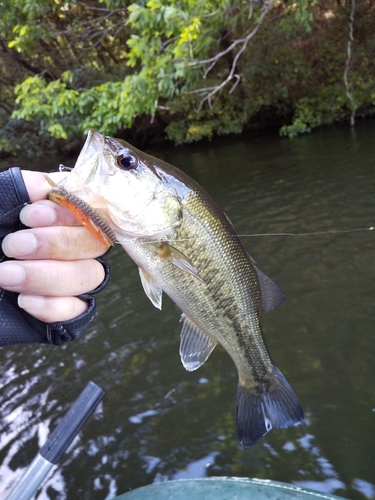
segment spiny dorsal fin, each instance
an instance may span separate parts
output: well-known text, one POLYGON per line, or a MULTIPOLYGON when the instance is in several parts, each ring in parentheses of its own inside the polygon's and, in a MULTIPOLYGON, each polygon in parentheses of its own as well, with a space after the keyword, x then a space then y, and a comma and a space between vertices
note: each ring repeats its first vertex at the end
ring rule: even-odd
POLYGON ((181 321, 183 321, 183 325, 181 333, 180 352, 181 360, 183 365, 187 371, 194 371, 204 364, 217 344, 201 332, 190 319, 183 314, 181 317, 181 321))
POLYGON ((188 273, 203 283, 203 279, 199 276, 198 270, 191 262, 183 253, 166 242, 162 242, 159 250, 157 253, 158 257, 163 259, 167 259, 174 265, 180 269, 188 273))
POLYGON ((285 299, 285 295, 281 288, 270 278, 261 271, 256 267, 254 266, 258 275, 262 296, 262 314, 273 310, 280 306, 284 303, 285 299))
POLYGON ((145 271, 140 267, 138 267, 142 285, 147 296, 155 307, 161 310, 162 306, 162 289, 157 285, 152 277, 145 271))

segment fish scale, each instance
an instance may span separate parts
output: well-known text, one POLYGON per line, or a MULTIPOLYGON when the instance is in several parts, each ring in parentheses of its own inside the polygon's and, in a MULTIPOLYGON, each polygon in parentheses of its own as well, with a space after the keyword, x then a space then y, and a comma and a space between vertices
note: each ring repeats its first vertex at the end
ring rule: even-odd
POLYGON ((183 313, 180 352, 182 363, 188 371, 198 369, 209 357, 216 344, 220 344, 230 355, 238 371, 239 381, 237 392, 236 419, 239 438, 244 447, 254 444, 272 428, 288 427, 303 422, 303 411, 296 395, 278 368, 273 364, 266 347, 260 325, 260 316, 282 304, 285 297, 277 285, 256 267, 228 218, 198 183, 174 167, 142 152, 121 140, 103 136, 91 130, 75 167, 63 183, 66 190, 82 196, 86 203, 91 204, 115 233, 117 239, 139 268, 142 284, 147 295, 156 307, 161 308, 163 291, 173 300, 183 313))
MULTIPOLYGON (((219 227, 217 218, 215 229, 212 233, 206 233, 205 239, 198 230, 198 235, 194 235, 193 231, 196 226, 186 221, 186 215, 181 228, 181 233, 185 228, 186 237, 200 238, 202 246, 206 248, 206 261, 212 265, 206 270, 205 262, 200 263, 202 255, 190 254, 190 249, 186 246, 180 249, 193 261, 200 272, 209 289, 209 294, 205 290, 198 296, 194 307, 206 308, 211 303, 214 313, 209 316, 211 325, 206 330, 218 329, 216 335, 220 343, 225 347, 233 336, 220 327, 225 318, 229 319, 232 327, 234 323, 241 324, 241 329, 233 327, 239 338, 250 336, 247 323, 243 319, 244 313, 254 325, 258 327, 257 315, 254 310, 260 310, 260 297, 253 294, 253 300, 250 300, 249 288, 259 288, 255 273, 246 255, 238 243, 237 236, 233 237, 225 226, 225 219, 219 227), (220 250, 217 259, 213 258, 213 246, 220 250), (219 291, 220 299, 212 301, 217 291, 219 291), (223 259, 222 254, 232 257, 223 259), (223 308, 224 301, 227 306, 223 308), (240 310, 245 311, 242 315, 240 310)), ((189 204, 189 212, 193 212, 196 207, 196 221, 205 208, 201 205, 197 207, 193 204, 189 204)), ((180 229, 176 237, 178 242, 180 229)), ((246 345, 245 340, 241 344, 246 345)))

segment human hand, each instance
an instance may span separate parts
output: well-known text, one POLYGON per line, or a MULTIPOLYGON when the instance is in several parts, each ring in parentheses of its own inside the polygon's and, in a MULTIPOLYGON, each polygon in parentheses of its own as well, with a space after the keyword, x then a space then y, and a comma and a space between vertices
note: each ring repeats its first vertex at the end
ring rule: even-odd
POLYGON ((21 222, 31 228, 11 233, 4 238, 2 246, 4 252, 7 256, 17 260, 0 263, 0 288, 19 293, 18 302, 19 306, 38 319, 48 323, 70 320, 85 312, 89 304, 75 296, 95 290, 102 282, 105 276, 104 267, 94 258, 104 254, 107 248, 93 237, 67 210, 46 199, 51 187, 46 180, 44 174, 39 172, 21 171, 32 203, 23 208, 20 214, 21 222))

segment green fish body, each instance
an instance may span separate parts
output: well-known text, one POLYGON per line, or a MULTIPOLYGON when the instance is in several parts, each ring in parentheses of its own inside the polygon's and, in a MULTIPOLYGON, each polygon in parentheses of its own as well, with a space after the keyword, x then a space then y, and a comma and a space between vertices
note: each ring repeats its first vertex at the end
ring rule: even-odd
POLYGON ((256 267, 228 218, 201 186, 177 168, 137 150, 123 141, 103 136, 91 131, 75 167, 63 183, 65 189, 80 196, 99 213, 115 233, 118 241, 138 266, 142 284, 147 295, 155 306, 161 309, 163 291, 171 298, 183 313, 180 352, 183 365, 189 371, 199 368, 207 359, 217 344, 221 345, 231 357, 237 369, 239 378, 236 417, 239 439, 244 447, 254 444, 272 428, 284 428, 303 422, 303 411, 296 395, 282 374, 271 360, 264 341, 260 325, 260 315, 282 305, 285 296, 276 284, 256 267))

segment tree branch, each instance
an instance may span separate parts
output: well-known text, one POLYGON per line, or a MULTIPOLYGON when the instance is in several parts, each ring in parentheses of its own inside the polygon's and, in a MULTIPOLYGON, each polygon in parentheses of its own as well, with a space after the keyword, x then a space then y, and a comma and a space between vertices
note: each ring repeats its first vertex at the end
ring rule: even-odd
POLYGON ((0 45, 2 49, 3 53, 9 54, 13 59, 27 70, 35 74, 39 74, 43 73, 44 70, 42 68, 36 67, 29 63, 14 49, 8 47, 6 40, 2 37, 0 37, 0 45))
POLYGON ((356 106, 355 101, 351 92, 350 93, 350 88, 348 80, 348 75, 351 59, 351 46, 354 41, 353 33, 354 27, 355 0, 351 0, 351 9, 349 19, 349 32, 347 48, 347 56, 343 78, 347 97, 350 102, 352 110, 350 122, 351 126, 355 126, 355 118, 356 106))
POLYGON ((191 65, 196 67, 208 64, 210 65, 206 70, 203 77, 205 79, 209 73, 220 59, 231 51, 237 46, 240 45, 240 46, 233 60, 231 68, 226 79, 220 84, 214 87, 198 89, 192 92, 187 93, 203 93, 209 90, 211 91, 202 98, 198 107, 198 111, 200 111, 207 100, 208 107, 212 108, 212 97, 224 87, 232 80, 236 79, 229 93, 232 93, 240 81, 240 76, 236 70, 239 58, 246 49, 249 42, 257 32, 262 24, 265 16, 268 14, 273 4, 274 0, 268 0, 264 5, 259 20, 251 32, 245 37, 235 40, 225 49, 211 58, 203 60, 192 62, 191 65))

